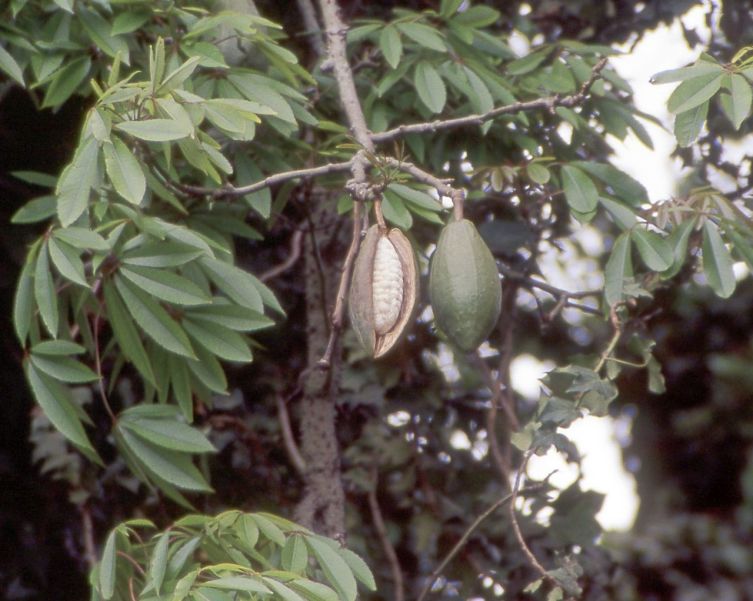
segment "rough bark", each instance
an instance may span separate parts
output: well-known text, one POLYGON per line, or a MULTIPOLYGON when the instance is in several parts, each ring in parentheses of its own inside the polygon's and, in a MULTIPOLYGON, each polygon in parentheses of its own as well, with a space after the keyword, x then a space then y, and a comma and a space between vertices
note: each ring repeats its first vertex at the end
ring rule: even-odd
POLYGON ((299 414, 300 450, 305 463, 304 482, 304 494, 296 509, 295 519, 303 525, 325 535, 341 539, 345 536, 344 515, 344 494, 340 471, 340 461, 336 422, 337 418, 336 405, 340 372, 339 365, 339 348, 333 355, 333 362, 329 369, 321 369, 318 363, 327 346, 329 335, 329 320, 330 308, 328 304, 335 296, 340 273, 339 264, 344 254, 345 244, 342 233, 347 234, 348 227, 338 227, 340 220, 332 210, 327 208, 323 199, 311 200, 310 229, 304 247, 307 325, 307 368, 299 414))

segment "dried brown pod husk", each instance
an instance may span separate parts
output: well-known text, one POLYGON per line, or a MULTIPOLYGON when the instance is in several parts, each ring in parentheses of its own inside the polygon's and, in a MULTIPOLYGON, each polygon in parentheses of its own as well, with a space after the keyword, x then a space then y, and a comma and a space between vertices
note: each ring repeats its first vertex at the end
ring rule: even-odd
MULTIPOLYGON (((355 261, 349 294, 349 309, 351 324, 361 344, 375 358, 381 357, 396 345, 406 330, 412 318, 419 292, 418 269, 416 257, 410 242, 400 229, 388 229, 374 224, 368 230, 355 261), (381 251, 379 242, 385 238, 391 244, 399 261, 400 277, 391 272, 389 279, 392 283, 392 291, 397 281, 402 283, 400 304, 393 323, 381 334, 377 332, 374 294, 375 274, 375 263, 384 264, 385 260, 377 261, 377 252, 385 252, 383 241, 381 251)), ((394 259, 385 261, 394 267, 394 259)))

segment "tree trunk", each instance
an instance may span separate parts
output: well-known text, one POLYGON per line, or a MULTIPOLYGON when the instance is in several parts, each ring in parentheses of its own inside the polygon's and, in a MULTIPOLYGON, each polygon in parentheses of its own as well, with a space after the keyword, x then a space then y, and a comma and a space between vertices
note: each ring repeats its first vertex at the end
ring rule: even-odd
POLYGON ((305 462, 304 493, 296 509, 296 520, 303 525, 325 535, 341 539, 345 537, 344 512, 344 493, 341 478, 339 448, 336 425, 336 402, 339 385, 340 347, 336 348, 329 369, 323 369, 317 364, 327 348, 331 310, 336 293, 340 274, 339 266, 347 249, 347 228, 324 197, 311 197, 310 230, 306 238, 304 250, 307 324, 307 366, 300 409, 300 451, 305 462))

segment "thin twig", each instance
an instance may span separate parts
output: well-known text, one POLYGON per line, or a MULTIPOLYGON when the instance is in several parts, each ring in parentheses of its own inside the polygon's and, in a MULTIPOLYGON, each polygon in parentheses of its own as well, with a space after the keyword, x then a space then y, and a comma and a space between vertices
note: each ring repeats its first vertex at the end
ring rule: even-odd
POLYGON ((377 144, 387 142, 411 133, 421 133, 434 132, 473 125, 478 125, 502 115, 543 109, 552 110, 557 107, 572 107, 581 104, 585 99, 607 62, 607 58, 602 58, 593 68, 590 76, 577 93, 563 97, 556 95, 523 102, 517 102, 494 108, 483 114, 473 114, 458 118, 410 124, 405 124, 383 132, 372 134, 371 139, 377 144))
POLYGON ((388 562, 391 571, 394 589, 392 597, 394 601, 404 601, 405 596, 404 589, 404 579, 402 570, 394 547, 389 539, 380 506, 379 505, 376 492, 378 483, 378 471, 375 465, 372 469, 372 475, 373 485, 369 491, 368 495, 368 499, 372 520, 377 534, 388 562))
POLYGON ((306 462, 301 454, 293 434, 289 413, 285 401, 279 393, 275 394, 278 415, 284 447, 290 461, 297 473, 301 476, 305 475, 306 467, 306 462))
POLYGON ((623 332, 623 326, 618 315, 617 310, 619 305, 613 305, 610 310, 610 323, 612 324, 614 332, 607 346, 601 354, 594 368, 595 373, 599 373, 618 344, 623 332))
POLYGON ((141 565, 130 555, 123 551, 117 550, 116 552, 117 556, 121 557, 128 561, 139 573, 143 577, 147 575, 141 565))
MULTIPOLYGON (((430 575, 427 581, 416 600, 417 601, 424 601, 436 581, 448 565, 453 560, 466 544, 471 536, 478 527, 498 509, 513 499, 513 493, 511 492, 502 497, 491 505, 479 515, 465 531, 457 542, 430 575)), ((531 492, 540 487, 540 485, 531 487, 519 492, 531 492)))
POLYGON ((104 406, 113 424, 117 421, 115 414, 110 405, 107 393, 106 393, 102 368, 101 354, 99 340, 99 334, 101 314, 101 306, 94 317, 93 330, 95 357, 95 368, 98 379, 98 390, 104 406))
POLYGON ((560 586, 560 583, 550 574, 547 571, 534 555, 524 538, 519 525, 515 508, 515 501, 519 493, 522 477, 526 469, 528 462, 535 451, 535 448, 530 448, 526 452, 516 475, 511 495, 509 509, 510 517, 516 539, 521 549, 529 562, 535 569, 543 579, 549 582, 554 586, 560 586))
POLYGON ((282 183, 296 179, 309 179, 334 173, 345 172, 351 170, 354 160, 352 159, 347 161, 294 170, 273 174, 255 183, 243 186, 235 186, 228 184, 218 188, 212 188, 180 184, 177 188, 182 192, 198 196, 208 196, 214 198, 230 197, 246 195, 282 183))
POLYGON ((97 554, 94 541, 94 533, 91 513, 88 506, 85 504, 81 504, 80 510, 82 521, 84 551, 84 555, 89 569, 92 570, 97 563, 97 554))
POLYGON ((485 363, 477 351, 474 356, 477 365, 482 372, 487 385, 490 389, 493 395, 491 405, 496 405, 496 409, 501 407, 510 423, 513 430, 517 430, 519 427, 517 417, 512 410, 507 404, 501 402, 501 384, 494 376, 489 366, 485 363))
POLYGON ((301 254, 303 235, 303 230, 297 229, 291 237, 290 248, 285 260, 267 270, 259 276, 259 281, 266 282, 276 277, 291 268, 299 259, 301 254))
POLYGON ((303 24, 305 28, 304 34, 308 36, 309 42, 316 56, 321 57, 325 56, 325 49, 322 37, 321 27, 318 22, 314 6, 311 0, 297 0, 298 8, 302 18, 303 24))
POLYGON ((528 287, 532 287, 540 289, 550 294, 558 299, 562 298, 569 299, 579 299, 601 295, 603 290, 589 290, 574 292, 569 291, 559 288, 537 279, 531 277, 523 273, 514 270, 502 264, 498 268, 505 277, 522 282, 528 287))
POLYGON ((353 267, 360 246, 361 236, 361 214, 363 202, 355 200, 352 218, 352 238, 343 265, 334 307, 332 312, 330 333, 326 349, 318 364, 320 368, 326 369, 330 367, 339 334, 343 327, 346 299, 350 285, 353 267))
POLYGON ((138 601, 135 593, 134 586, 133 577, 129 577, 128 582, 129 593, 131 601, 138 601))

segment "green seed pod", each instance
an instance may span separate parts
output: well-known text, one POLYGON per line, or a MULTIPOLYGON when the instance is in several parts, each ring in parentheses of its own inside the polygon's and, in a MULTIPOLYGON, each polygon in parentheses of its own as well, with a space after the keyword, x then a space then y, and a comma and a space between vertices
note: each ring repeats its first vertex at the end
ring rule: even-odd
POLYGON ((436 324, 456 346, 467 352, 475 350, 488 336, 498 320, 501 308, 501 285, 495 260, 473 223, 467 220, 450 222, 442 231, 431 263, 429 279, 429 293, 436 324))
POLYGON ((385 354, 398 342, 412 316, 418 294, 417 262, 410 242, 399 229, 385 230, 374 224, 369 229, 356 257, 349 294, 349 311, 352 326, 362 345, 376 358, 385 354))

